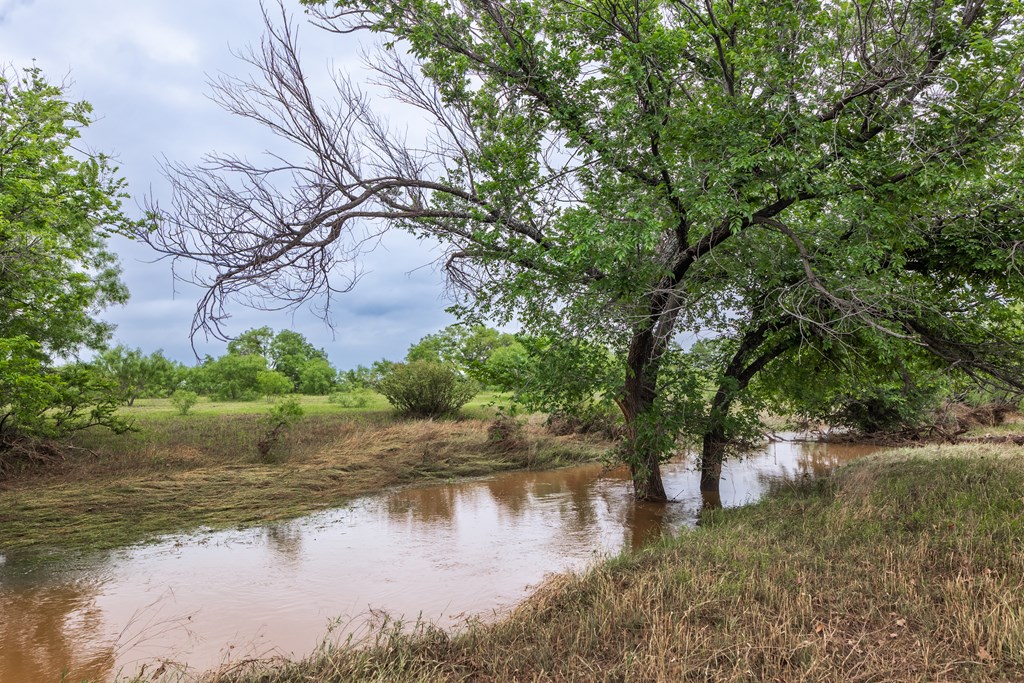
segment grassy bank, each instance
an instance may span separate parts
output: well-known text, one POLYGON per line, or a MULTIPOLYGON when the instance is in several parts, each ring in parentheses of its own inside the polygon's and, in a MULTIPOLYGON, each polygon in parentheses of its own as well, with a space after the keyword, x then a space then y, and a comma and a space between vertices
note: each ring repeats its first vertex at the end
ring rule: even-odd
POLYGON ((473 625, 454 636, 425 627, 410 635, 384 628, 376 644, 360 649, 328 647, 305 662, 253 666, 249 671, 208 677, 212 682, 285 683, 362 680, 585 681, 1018 681, 1024 670, 1024 448, 977 445, 901 450, 859 461, 831 480, 780 490, 758 505, 708 514, 701 527, 646 551, 612 559, 582 576, 557 578, 497 625, 473 625))
POLYGON ((141 401, 131 410, 140 431, 119 436, 99 431, 83 433, 68 458, 44 468, 33 468, 0 484, 0 552, 107 549, 201 527, 221 528, 250 525, 287 518, 338 505, 357 495, 413 482, 481 475, 510 469, 549 467, 594 459, 606 451, 608 444, 592 437, 548 435, 540 426, 526 426, 524 447, 509 450, 489 440, 487 410, 481 403, 468 407, 469 418, 457 421, 399 421, 382 409, 341 409, 326 402, 306 399, 306 416, 285 435, 268 462, 258 458, 256 447, 267 403, 199 404, 193 415, 179 416, 166 401, 141 401))

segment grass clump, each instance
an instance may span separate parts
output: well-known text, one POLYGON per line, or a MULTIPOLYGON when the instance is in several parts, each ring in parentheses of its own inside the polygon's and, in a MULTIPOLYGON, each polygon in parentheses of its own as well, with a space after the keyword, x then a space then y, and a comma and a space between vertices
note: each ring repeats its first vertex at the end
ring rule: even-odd
POLYGON ((305 661, 250 665, 246 671, 209 675, 207 681, 241 683, 328 682, 358 680, 391 681, 991 681, 1020 680, 1024 656, 1024 449, 957 445, 897 451, 857 462, 832 479, 781 488, 756 506, 708 513, 700 527, 652 548, 600 564, 584 575, 556 577, 506 619, 494 624, 473 624, 454 634, 421 624, 408 631, 388 624, 365 647, 327 646, 305 661))

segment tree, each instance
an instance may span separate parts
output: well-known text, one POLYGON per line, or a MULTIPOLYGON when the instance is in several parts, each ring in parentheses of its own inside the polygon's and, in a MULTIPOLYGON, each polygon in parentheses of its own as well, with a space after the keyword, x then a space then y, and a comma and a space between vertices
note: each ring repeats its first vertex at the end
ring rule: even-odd
POLYGON ((266 359, 258 355, 241 355, 229 353, 215 360, 208 356, 194 372, 193 383, 200 393, 205 393, 217 400, 234 401, 245 401, 254 400, 264 392, 260 380, 267 372, 266 359))
POLYGON ((293 26, 268 20, 265 42, 245 56, 262 80, 222 79, 214 93, 229 111, 265 124, 296 149, 291 159, 264 167, 232 157, 212 157, 206 165, 168 169, 177 200, 149 241, 167 254, 199 260, 215 272, 199 305, 198 324, 216 331, 225 304, 244 292, 293 303, 353 286, 361 250, 389 228, 404 229, 446 245, 445 270, 457 293, 454 311, 464 319, 517 320, 561 359, 535 388, 555 402, 583 382, 591 394, 614 398, 626 421, 624 449, 638 498, 664 500, 659 463, 673 451, 679 433, 702 440, 702 489, 716 490, 732 427, 761 374, 813 350, 837 362, 831 372, 844 373, 871 354, 925 351, 943 365, 982 379, 1020 384, 1023 345, 1007 332, 1010 307, 1022 292, 1014 254, 1020 242, 1023 17, 1017 4, 981 0, 800 3, 489 0, 455 4, 425 0, 341 0, 332 6, 309 0, 317 24, 342 34, 366 29, 385 37, 371 67, 386 91, 430 123, 426 139, 410 141, 391 130, 353 81, 340 77, 330 106, 312 92, 297 57, 293 26), (681 331, 721 339, 719 355, 698 359, 674 346, 681 331), (593 363, 579 355, 595 349, 593 363))
MULTIPOLYGON (((312 362, 319 361, 327 362, 326 352, 322 349, 316 349, 302 334, 289 330, 282 330, 276 334, 270 345, 270 359, 272 367, 288 377, 292 383, 294 390, 298 390, 302 381, 302 373, 305 367, 312 362)), ((335 372, 331 369, 332 378, 335 372)))
POLYGON ((243 332, 236 338, 229 341, 227 349, 229 354, 240 355, 259 355, 270 361, 271 356, 270 349, 274 334, 270 327, 265 326, 258 328, 252 328, 243 332))
POLYGON ((271 327, 265 327, 249 329, 228 343, 228 353, 235 355, 261 355, 266 361, 267 367, 286 376, 292 383, 292 391, 299 391, 302 369, 311 361, 327 361, 326 352, 322 349, 316 349, 302 334, 289 330, 283 330, 275 334, 271 327))
POLYGON ((49 84, 37 68, 18 73, 11 70, 0 73, 0 386, 0 439, 6 449, 17 435, 57 436, 80 427, 104 423, 119 429, 125 426, 112 418, 117 399, 115 388, 87 369, 75 366, 57 369, 53 362, 73 355, 83 348, 101 349, 107 341, 112 327, 94 317, 101 308, 126 301, 128 294, 119 277, 115 256, 107 248, 105 239, 113 234, 130 235, 140 226, 121 211, 126 187, 107 155, 82 153, 76 144, 83 130, 91 121, 91 108, 87 103, 68 101, 62 87, 49 84))
POLYGON ((143 355, 141 349, 129 349, 123 345, 119 345, 98 354, 95 363, 100 372, 115 380, 118 384, 129 405, 133 405, 135 399, 140 396, 169 396, 180 387, 184 378, 184 369, 182 365, 166 358, 160 349, 147 356, 143 355))
POLYGON ((406 357, 406 362, 423 361, 450 364, 464 374, 478 380, 483 378, 485 364, 496 350, 515 343, 515 336, 481 325, 451 325, 437 333, 425 336, 409 348, 406 357))
POLYGON ((325 358, 313 358, 301 365, 299 369, 299 378, 298 389, 301 393, 311 395, 327 395, 336 384, 337 372, 325 358))
POLYGON ((268 397, 281 395, 290 393, 294 390, 291 380, 281 372, 269 370, 264 370, 257 373, 257 385, 261 394, 268 397))

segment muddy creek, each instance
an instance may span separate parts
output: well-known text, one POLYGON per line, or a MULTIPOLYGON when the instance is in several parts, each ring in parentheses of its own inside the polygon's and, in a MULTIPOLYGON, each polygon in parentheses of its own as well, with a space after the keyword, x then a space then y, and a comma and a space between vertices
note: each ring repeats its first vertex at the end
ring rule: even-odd
MULTIPOLYGON (((40 563, 37 559, 0 555, 0 683, 70 680, 110 681, 119 673, 131 675, 145 664, 151 672, 163 659, 186 663, 198 672, 247 657, 300 656, 313 650, 325 636, 338 639, 365 631, 368 621, 383 613, 451 626, 474 614, 489 619, 514 605, 548 574, 581 568, 600 557, 641 546, 664 533, 694 524, 702 504, 697 475, 688 464, 668 464, 664 470, 666 490, 677 502, 664 506, 634 504, 625 469, 607 470, 597 465, 542 472, 516 472, 468 482, 403 490, 357 499, 348 507, 265 527, 175 537, 94 557, 40 563)), ((726 507, 756 501, 774 480, 824 475, 839 464, 871 452, 870 447, 781 442, 725 467, 720 500, 726 507)))

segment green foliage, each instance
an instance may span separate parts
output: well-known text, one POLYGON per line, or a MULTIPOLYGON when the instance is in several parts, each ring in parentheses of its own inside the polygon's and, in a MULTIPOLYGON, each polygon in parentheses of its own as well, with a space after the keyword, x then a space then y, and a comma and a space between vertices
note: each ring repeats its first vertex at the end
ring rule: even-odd
POLYGON ((269 360, 270 356, 270 346, 272 342, 274 333, 270 327, 253 328, 245 331, 236 338, 229 341, 227 348, 229 354, 242 356, 249 355, 257 355, 269 360))
POLYGON ((418 342, 410 347, 406 357, 406 362, 424 361, 451 365, 464 375, 471 377, 485 384, 490 384, 488 365, 492 355, 517 343, 515 337, 481 325, 451 325, 437 333, 425 336, 418 342))
POLYGON ((420 360, 396 365, 378 384, 378 390, 400 414, 415 417, 440 417, 453 415, 477 394, 478 388, 474 382, 463 377, 453 367, 439 363, 420 360))
POLYGON ((262 421, 262 432, 257 442, 256 446, 259 457, 263 460, 269 460, 274 454, 275 447, 278 447, 281 437, 304 416, 304 410, 296 398, 289 398, 273 405, 268 414, 262 421))
POLYGON ((293 389, 292 383, 288 376, 278 371, 272 371, 262 370, 257 373, 257 383, 260 393, 265 396, 279 396, 285 394, 292 393, 293 389))
POLYGON ((327 395, 336 384, 337 374, 335 370, 325 358, 313 358, 299 365, 299 380, 298 389, 300 393, 310 395, 327 395))
POLYGON ((48 84, 38 69, 32 68, 20 74, 10 71, 0 73, 0 326, 0 432, 7 436, 59 437, 70 431, 101 424, 121 431, 127 426, 113 414, 121 395, 120 387, 91 370, 77 365, 54 368, 54 359, 73 355, 82 348, 101 349, 106 342, 112 327, 92 317, 99 309, 126 301, 128 292, 120 281, 115 255, 106 248, 105 239, 113 234, 129 235, 140 226, 120 210, 126 187, 106 155, 81 153, 80 133, 91 121, 91 106, 66 100, 63 88, 48 84))
POLYGON ((170 395, 170 401, 180 415, 188 415, 191 409, 198 401, 198 396, 195 392, 183 389, 177 389, 170 395))
MULTIPOLYGON (((242 356, 250 355, 264 357, 268 368, 284 375, 291 383, 291 388, 286 393, 297 391, 319 395, 326 394, 329 388, 324 386, 324 366, 330 368, 324 350, 314 348, 302 334, 289 330, 283 330, 275 334, 269 326, 247 330, 228 344, 228 354, 242 356), (308 391, 302 388, 303 381, 302 374, 309 366, 307 381, 308 391)), ((329 384, 333 383, 335 373, 331 367, 329 384)))
POLYGON ((339 387, 353 387, 370 388, 381 378, 372 369, 359 364, 356 368, 338 372, 337 383, 339 387))
MULTIPOLYGON (((464 295, 451 310, 463 321, 519 322, 534 345, 547 345, 520 385, 521 400, 552 409, 592 400, 615 401, 628 424, 629 458, 641 494, 658 497, 657 463, 672 455, 679 434, 721 441, 745 429, 758 400, 779 400, 757 378, 811 348, 828 360, 833 377, 856 373, 861 364, 883 368, 923 350, 947 368, 1024 389, 1024 340, 1014 331, 1014 307, 1024 294, 1017 256, 1024 240, 1023 91, 1024 7, 1019 3, 932 2, 698 3, 540 0, 449 3, 427 0, 304 0, 306 5, 328 5, 337 31, 372 30, 385 45, 378 71, 388 94, 414 107, 437 132, 411 160, 403 142, 383 134, 367 101, 342 95, 330 116, 313 107, 286 31, 275 31, 265 71, 281 98, 238 81, 231 109, 276 127, 331 171, 302 176, 303 186, 259 202, 222 188, 254 186, 300 165, 300 159, 271 169, 224 163, 242 177, 226 179, 208 168, 182 173, 183 215, 168 221, 161 245, 172 255, 211 254, 244 222, 262 220, 269 202, 277 215, 306 215, 302 244, 292 239, 297 226, 286 224, 242 255, 225 255, 225 270, 239 273, 229 286, 259 281, 303 282, 311 293, 327 286, 328 265, 357 251, 337 228, 373 218, 445 244, 448 270, 464 295), (704 360, 672 349, 683 331, 721 340, 721 352, 704 360), (339 184, 336 172, 364 193, 310 213, 308 196, 331 196, 339 184), (295 122, 331 120, 330 139, 353 140, 351 147, 318 143, 295 122), (226 202, 241 208, 228 221, 205 208, 226 202), (395 45, 413 64, 391 69, 395 45), (370 157, 382 165, 362 176, 359 162, 370 157), (210 186, 231 196, 210 202, 210 186)), ((460 332, 423 342, 410 357, 449 363, 460 332)))
MULTIPOLYGON (((315 374, 321 372, 324 366, 330 368, 325 351, 321 349, 316 349, 302 334, 289 330, 282 330, 276 334, 270 344, 269 359, 273 369, 286 375, 291 381, 295 389, 305 393, 325 394, 327 389, 321 389, 321 384, 311 378, 311 387, 316 391, 306 391, 301 389, 303 372, 310 364, 314 364, 318 368, 310 371, 315 374)), ((330 373, 333 381, 334 372, 332 368, 330 373)))
POLYGON ((11 339, 0 338, 0 394, 6 402, 0 407, 0 451, 22 437, 39 438, 60 438, 72 432, 99 425, 105 426, 118 434, 131 429, 131 421, 115 414, 123 401, 115 382, 86 364, 69 364, 56 369, 48 368, 38 343, 22 336, 11 339))
POLYGON ((201 393, 209 395, 216 400, 240 401, 257 399, 262 393, 260 382, 261 373, 267 372, 266 359, 257 355, 238 355, 229 353, 217 359, 208 356, 200 366, 193 371, 192 385, 201 393))
POLYGON ((140 349, 129 349, 122 344, 99 353, 94 363, 99 370, 117 382, 123 395, 127 398, 128 405, 132 405, 137 397, 163 397, 169 395, 182 385, 186 370, 182 365, 164 357, 162 350, 158 350, 147 356, 143 355, 140 349))

